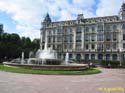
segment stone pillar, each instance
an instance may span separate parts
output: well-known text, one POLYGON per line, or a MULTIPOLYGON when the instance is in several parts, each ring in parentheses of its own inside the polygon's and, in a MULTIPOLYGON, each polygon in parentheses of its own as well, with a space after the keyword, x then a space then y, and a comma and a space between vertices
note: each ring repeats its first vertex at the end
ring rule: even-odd
POLYGON ((77 54, 73 53, 73 59, 76 59, 76 55, 77 54))
POLYGON ((81 59, 84 59, 84 55, 85 54, 81 53, 81 59))
POLYGON ((99 59, 98 58, 97 56, 99 55, 95 53, 95 60, 99 59))
POLYGON ((88 52, 89 56, 89 60, 91 60, 91 54, 89 53, 88 52))

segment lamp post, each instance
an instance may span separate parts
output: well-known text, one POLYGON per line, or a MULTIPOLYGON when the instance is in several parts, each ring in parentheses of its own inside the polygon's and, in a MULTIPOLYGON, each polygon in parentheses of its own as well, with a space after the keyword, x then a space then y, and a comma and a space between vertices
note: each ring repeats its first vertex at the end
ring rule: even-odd
POLYGON ((120 55, 119 53, 120 63, 119 65, 121 68, 122 64, 122 58, 121 54, 122 50, 123 49, 119 48, 119 51, 120 55))

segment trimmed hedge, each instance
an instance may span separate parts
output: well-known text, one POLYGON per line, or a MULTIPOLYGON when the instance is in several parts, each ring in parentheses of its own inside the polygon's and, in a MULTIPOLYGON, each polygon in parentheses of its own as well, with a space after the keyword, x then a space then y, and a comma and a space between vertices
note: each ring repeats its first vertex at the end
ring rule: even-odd
POLYGON ((120 62, 115 60, 102 60, 100 64, 102 65, 100 66, 107 67, 115 68, 119 67, 120 62))
POLYGON ((96 64, 100 63, 101 60, 91 60, 79 59, 73 59, 74 62, 78 63, 82 63, 87 64, 91 62, 96 64))
MULTIPOLYGON (((73 59, 74 62, 79 63, 89 64, 90 62, 94 64, 95 65, 99 65, 103 67, 108 67, 115 68, 119 67, 120 63, 120 61, 114 60, 91 60, 77 59, 73 59)), ((125 67, 125 60, 123 61, 122 62, 122 67, 125 67)))

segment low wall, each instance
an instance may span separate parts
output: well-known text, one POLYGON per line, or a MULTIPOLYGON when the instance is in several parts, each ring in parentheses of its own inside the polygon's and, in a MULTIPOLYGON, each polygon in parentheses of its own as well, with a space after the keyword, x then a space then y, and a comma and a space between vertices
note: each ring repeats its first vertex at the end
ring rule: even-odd
POLYGON ((5 62, 2 64, 13 66, 22 67, 36 69, 41 69, 46 70, 44 69, 49 70, 82 70, 88 68, 88 66, 86 65, 76 65, 78 64, 74 65, 76 64, 71 65, 73 64, 65 65, 42 65, 28 64, 19 64, 13 63, 5 62))

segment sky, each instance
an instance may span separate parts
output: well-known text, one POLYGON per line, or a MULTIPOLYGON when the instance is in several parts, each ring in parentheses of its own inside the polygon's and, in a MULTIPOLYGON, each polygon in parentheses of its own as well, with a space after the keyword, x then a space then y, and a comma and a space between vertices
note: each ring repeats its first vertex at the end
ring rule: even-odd
POLYGON ((29 37, 32 39, 36 38, 40 38, 40 33, 41 23, 44 19, 47 13, 49 13, 52 20, 53 21, 59 21, 76 19, 77 15, 80 14, 84 14, 84 17, 87 18, 93 17, 104 16, 118 15, 119 11, 121 6, 124 1, 122 0, 0 0, 0 23, 4 25, 4 32, 11 33, 16 33, 20 35, 22 38, 22 36, 29 37))

